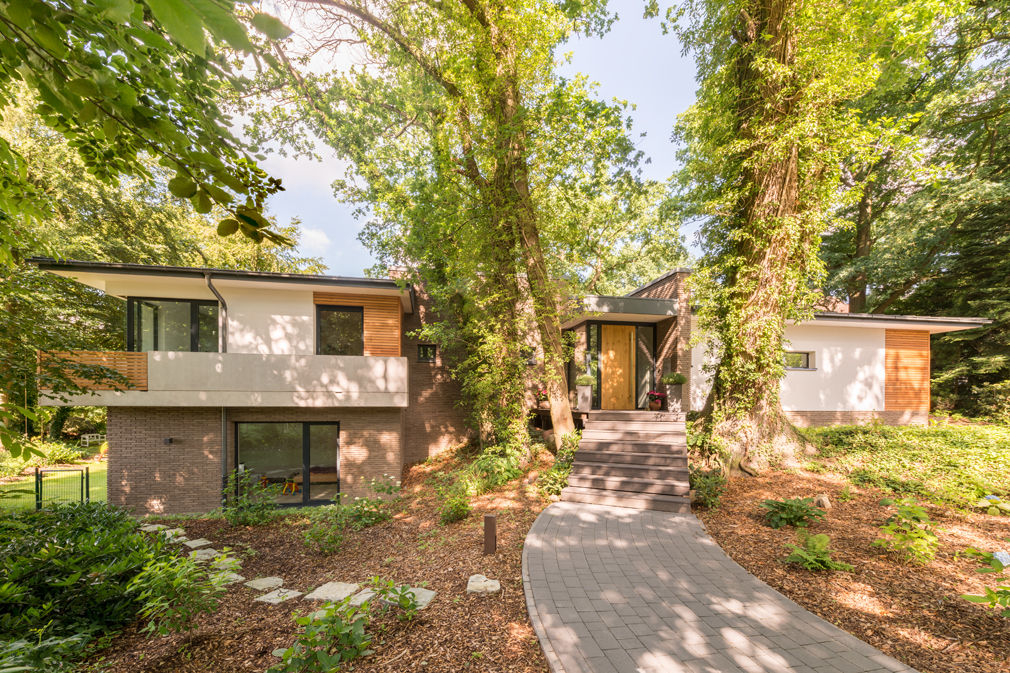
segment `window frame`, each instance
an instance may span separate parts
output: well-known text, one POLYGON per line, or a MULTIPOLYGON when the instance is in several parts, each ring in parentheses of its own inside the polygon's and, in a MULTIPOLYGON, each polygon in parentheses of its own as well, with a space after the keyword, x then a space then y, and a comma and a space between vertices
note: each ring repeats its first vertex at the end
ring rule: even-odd
MULTIPOLYGON (((137 349, 141 346, 137 342, 137 322, 136 318, 138 305, 148 302, 165 302, 188 303, 190 311, 190 347, 188 351, 177 352, 221 352, 221 311, 220 302, 216 300, 209 300, 163 297, 127 296, 127 352, 146 352, 137 349), (199 351, 200 338, 199 329, 199 308, 207 306, 215 307, 217 311, 217 328, 218 336, 216 349, 212 351, 199 351)), ((153 347, 151 352, 161 352, 158 347, 158 317, 155 313, 153 328, 153 347)))
POLYGON ((417 362, 420 363, 432 364, 436 363, 437 355, 437 345, 428 343, 417 343, 417 362), (431 357, 429 358, 422 356, 422 350, 427 348, 431 348, 431 357))
POLYGON ((790 350, 784 352, 783 364, 786 371, 816 371, 815 360, 815 351, 794 351, 790 350), (806 366, 796 367, 785 365, 785 357, 791 354, 805 355, 806 359, 806 366))
MULTIPOLYGON (((273 503, 276 508, 288 508, 325 505, 332 504, 332 500, 311 498, 311 477, 310 468, 311 436, 311 426, 337 426, 336 467, 338 503, 342 494, 341 485, 341 446, 340 421, 243 420, 232 422, 233 446, 233 457, 232 470, 237 472, 240 461, 239 431, 242 424, 299 424, 302 428, 302 502, 286 503, 273 503)), ((236 479, 234 494, 238 496, 238 480, 236 479)))
MULTIPOLYGON (((322 325, 321 314, 325 311, 356 313, 360 315, 361 321, 361 335, 362 351, 360 356, 364 356, 365 352, 364 306, 339 305, 333 304, 316 304, 315 319, 315 355, 328 355, 321 352, 322 338, 322 325)), ((346 357, 356 357, 356 355, 349 356, 343 355, 346 357)))

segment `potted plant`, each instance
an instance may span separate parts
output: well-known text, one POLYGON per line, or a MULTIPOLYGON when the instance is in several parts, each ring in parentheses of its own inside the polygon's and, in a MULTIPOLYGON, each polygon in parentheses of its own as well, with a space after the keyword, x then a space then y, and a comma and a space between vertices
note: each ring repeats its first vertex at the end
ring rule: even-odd
POLYGON ((652 390, 647 393, 649 401, 649 409, 652 411, 660 411, 667 396, 665 393, 656 390, 652 390))
POLYGON ((595 377, 587 373, 581 373, 576 379, 576 398, 577 402, 576 409, 579 411, 590 411, 592 407, 592 387, 595 382, 595 377))
POLYGON ((550 407, 548 393, 546 387, 539 387, 535 392, 535 398, 539 409, 546 409, 550 407))
POLYGON ((687 382, 687 378, 684 374, 677 372, 666 372, 660 379, 660 384, 666 388, 667 411, 680 412, 682 408, 683 384, 687 382))

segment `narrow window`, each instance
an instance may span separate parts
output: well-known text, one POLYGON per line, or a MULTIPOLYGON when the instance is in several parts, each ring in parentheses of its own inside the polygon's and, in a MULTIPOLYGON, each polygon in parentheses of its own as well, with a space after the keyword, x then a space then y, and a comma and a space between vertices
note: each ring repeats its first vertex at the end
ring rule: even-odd
POLYGON ((363 337, 363 307, 331 306, 319 305, 317 309, 317 354, 326 355, 354 355, 359 356, 364 354, 363 337))
POLYGON ((418 350, 417 361, 424 363, 434 363, 436 360, 436 346, 432 344, 418 344, 418 350))
POLYGON ((784 359, 784 364, 787 369, 812 369, 812 353, 808 352, 790 352, 785 352, 784 359))

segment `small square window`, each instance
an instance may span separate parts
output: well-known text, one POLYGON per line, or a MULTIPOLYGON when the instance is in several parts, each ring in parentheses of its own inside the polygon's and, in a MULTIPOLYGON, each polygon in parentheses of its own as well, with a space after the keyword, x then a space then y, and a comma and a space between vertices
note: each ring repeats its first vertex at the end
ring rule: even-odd
POLYGON ((788 369, 812 369, 812 353, 808 352, 786 352, 784 355, 784 366, 788 369))
POLYGON ((434 363, 436 360, 436 345, 430 344, 418 344, 418 353, 417 358, 418 362, 423 362, 434 363))

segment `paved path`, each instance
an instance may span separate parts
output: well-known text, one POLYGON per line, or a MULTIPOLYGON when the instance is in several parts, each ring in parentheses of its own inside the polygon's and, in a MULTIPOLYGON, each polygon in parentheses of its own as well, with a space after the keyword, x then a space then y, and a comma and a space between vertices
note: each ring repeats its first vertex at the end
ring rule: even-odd
POLYGON ((553 673, 916 673, 911 669, 802 608, 754 577, 730 559, 708 535, 695 516, 564 502, 551 505, 539 516, 527 536, 523 554, 523 579, 530 616, 553 673))

